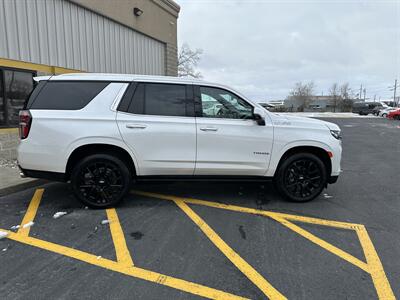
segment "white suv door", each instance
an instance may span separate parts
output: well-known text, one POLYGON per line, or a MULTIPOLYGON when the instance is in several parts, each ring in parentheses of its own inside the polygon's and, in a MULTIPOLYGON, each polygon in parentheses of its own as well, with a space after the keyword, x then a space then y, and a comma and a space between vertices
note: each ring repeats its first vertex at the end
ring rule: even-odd
POLYGON ((266 126, 259 126, 253 118, 253 106, 233 93, 224 89, 220 88, 205 86, 196 86, 195 91, 196 101, 197 155, 195 171, 195 175, 226 175, 259 176, 265 175, 269 162, 273 139, 273 127, 269 120, 266 120, 266 126))
POLYGON ((138 166, 138 175, 193 175, 194 171, 196 150, 196 130, 193 105, 192 86, 176 84, 154 83, 132 83, 125 94, 118 108, 117 123, 123 139, 134 153, 138 166))

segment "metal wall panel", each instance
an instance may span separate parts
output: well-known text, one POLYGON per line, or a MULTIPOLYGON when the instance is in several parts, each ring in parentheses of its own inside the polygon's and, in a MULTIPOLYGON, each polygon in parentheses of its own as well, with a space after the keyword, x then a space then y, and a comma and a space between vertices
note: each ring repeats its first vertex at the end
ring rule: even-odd
POLYGON ((166 44, 158 41, 84 8, 65 0, 0 0, 0 58, 5 58, 92 72, 130 73, 160 75, 165 75, 166 44))

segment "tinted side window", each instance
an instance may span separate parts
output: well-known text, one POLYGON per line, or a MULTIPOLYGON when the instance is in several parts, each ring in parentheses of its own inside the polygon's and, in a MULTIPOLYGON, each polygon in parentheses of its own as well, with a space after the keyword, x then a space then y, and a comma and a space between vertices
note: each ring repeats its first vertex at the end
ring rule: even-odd
POLYGON ((134 93, 137 85, 136 83, 130 83, 123 96, 119 104, 117 109, 118 111, 127 112, 132 99, 134 93))
POLYGON ((186 85, 168 84, 146 83, 140 83, 137 87, 133 99, 129 108, 129 112, 137 114, 172 116, 186 116, 186 85))
POLYGON ((55 81, 49 81, 41 90, 39 94, 33 102, 30 108, 35 109, 69 110, 78 110, 83 108, 107 86, 110 82, 95 82, 73 81, 66 82, 62 81, 59 82, 55 81))
POLYGON ((47 82, 48 81, 41 81, 38 83, 36 83, 34 88, 31 92, 27 99, 26 100, 24 105, 24 109, 28 108, 32 106, 32 104, 43 87, 47 82))
POLYGON ((130 105, 129 108, 128 112, 135 114, 144 114, 144 95, 145 85, 141 83, 137 85, 135 92, 130 105))

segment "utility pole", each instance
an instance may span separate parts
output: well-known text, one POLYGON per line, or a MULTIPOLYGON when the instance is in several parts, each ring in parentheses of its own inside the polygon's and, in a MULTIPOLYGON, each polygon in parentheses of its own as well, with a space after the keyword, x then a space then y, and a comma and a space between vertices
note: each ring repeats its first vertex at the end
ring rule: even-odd
POLYGON ((399 105, 399 101, 398 100, 396 104, 396 94, 398 85, 397 80, 398 79, 395 79, 395 83, 393 87, 391 86, 389 87, 390 91, 394 91, 393 102, 393 104, 395 107, 399 105))
POLYGON ((361 101, 362 89, 362 83, 360 86, 359 98, 361 101))
POLYGON ((376 93, 374 96, 374 102, 376 102, 376 93))
POLYGON ((365 87, 363 91, 364 93, 364 103, 366 99, 366 89, 365 87))

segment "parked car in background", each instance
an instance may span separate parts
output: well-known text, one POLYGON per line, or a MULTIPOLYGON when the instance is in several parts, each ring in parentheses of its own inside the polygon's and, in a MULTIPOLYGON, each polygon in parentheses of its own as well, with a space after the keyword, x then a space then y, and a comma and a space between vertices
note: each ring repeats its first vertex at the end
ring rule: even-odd
POLYGON ((378 102, 356 102, 353 104, 352 111, 353 113, 357 113, 360 115, 364 115, 373 114, 375 110, 375 108, 382 109, 383 107, 382 103, 378 102))
POLYGON ((257 103, 269 111, 273 111, 275 107, 275 105, 267 103, 257 103))
POLYGON ((379 111, 378 116, 384 117, 386 118, 390 112, 397 110, 397 108, 393 107, 388 107, 379 111))
POLYGON ((390 119, 400 120, 400 108, 397 108, 397 109, 390 112, 389 113, 387 117, 390 119))
POLYGON ((390 107, 386 105, 387 104, 382 103, 381 102, 382 106, 379 106, 379 105, 374 108, 373 111, 373 115, 374 115, 378 116, 380 111, 384 110, 390 107))
POLYGON ((168 77, 88 73, 38 77, 38 84, 20 113, 20 143, 18 147, 18 163, 23 174, 28 177, 45 178, 52 180, 70 181, 76 197, 86 204, 95 207, 108 207, 116 204, 129 192, 131 181, 150 180, 253 180, 272 180, 281 194, 289 200, 302 202, 314 199, 330 184, 335 183, 339 177, 342 148, 340 128, 336 124, 315 119, 284 116, 272 113, 226 86, 197 80, 168 77))

